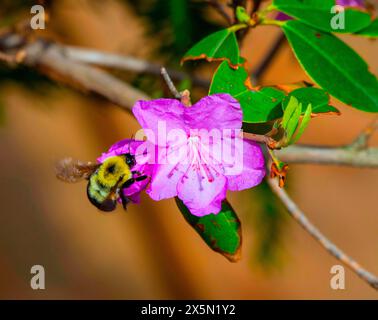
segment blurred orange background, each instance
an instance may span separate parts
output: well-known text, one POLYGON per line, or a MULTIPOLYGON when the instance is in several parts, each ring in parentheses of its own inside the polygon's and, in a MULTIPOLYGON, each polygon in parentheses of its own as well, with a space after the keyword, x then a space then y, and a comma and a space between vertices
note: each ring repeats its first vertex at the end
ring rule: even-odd
MULTIPOLYGON (((5 106, 6 122, 0 129, 0 199, 1 203, 0 226, 0 299, 288 299, 377 299, 378 293, 346 268, 346 290, 334 290, 330 288, 331 266, 340 264, 290 218, 286 219, 284 229, 284 243, 280 249, 282 263, 268 272, 253 259, 253 253, 256 248, 256 216, 261 215, 258 196, 253 190, 230 194, 229 199, 242 221, 243 233, 243 259, 235 265, 211 250, 185 221, 172 200, 155 202, 144 195, 141 205, 131 205, 126 213, 120 207, 112 214, 102 214, 86 199, 85 182, 71 185, 62 183, 55 178, 54 165, 57 160, 69 156, 84 160, 94 160, 114 142, 131 136, 140 127, 133 116, 104 100, 77 92, 59 84, 44 94, 27 90, 13 81, 0 86, 0 95, 5 106), (30 268, 36 264, 44 265, 46 274, 46 290, 32 290, 30 286, 30 268)), ((378 274, 378 170, 314 165, 291 165, 288 178, 289 192, 312 221, 334 242, 368 269, 378 274)), ((44 34, 63 43, 155 60, 153 50, 158 40, 146 35, 145 21, 137 16, 125 5, 113 0, 98 2, 65 0, 56 2, 51 20, 44 34)), ((320 116, 312 120, 300 142, 327 145, 348 144, 373 119, 374 115, 355 110, 335 101, 335 106, 342 111, 342 116, 320 116)), ((288 83, 307 79, 286 44, 262 79, 262 84, 288 83)), ((262 58, 279 31, 274 26, 251 30, 244 42, 242 55, 247 58, 252 69, 262 58)), ((351 36, 342 37, 365 58, 374 74, 378 74, 378 42, 351 36)), ((211 69, 202 67, 201 72, 207 79, 211 77, 211 69)), ((376 145, 378 140, 376 135, 371 142, 376 145)))

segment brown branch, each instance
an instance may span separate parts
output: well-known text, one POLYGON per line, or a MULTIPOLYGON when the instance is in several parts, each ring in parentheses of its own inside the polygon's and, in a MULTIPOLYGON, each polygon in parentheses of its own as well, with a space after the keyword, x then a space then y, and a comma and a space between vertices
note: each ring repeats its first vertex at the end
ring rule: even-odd
POLYGON ((285 162, 292 163, 305 163, 329 165, 341 165, 365 168, 378 168, 378 148, 374 147, 362 149, 356 148, 352 146, 338 147, 330 147, 307 145, 294 145, 287 148, 276 151, 276 154, 279 159, 285 162))
MULTIPOLYGON (((23 63, 28 66, 37 70, 53 79, 84 90, 94 92, 125 109, 129 111, 133 105, 138 100, 148 100, 149 98, 146 94, 137 89, 130 86, 104 71, 82 62, 85 60, 73 59, 72 55, 67 53, 67 47, 54 43, 47 43, 42 40, 38 40, 30 44, 24 44, 24 39, 14 34, 8 35, 6 39, 0 39, 0 48, 8 47, 9 52, 5 52, 7 57, 11 56, 12 47, 16 48, 13 53, 23 52, 23 63)), ((311 163, 340 165, 344 165, 358 167, 378 167, 378 148, 362 148, 354 143, 347 146, 335 147, 331 147, 296 145, 276 151, 277 156, 284 162, 293 163, 311 163)), ((275 141, 270 138, 264 136, 249 134, 249 139, 271 146, 275 141)), ((363 132, 368 138, 367 132, 372 132, 367 129, 363 132)), ((10 63, 16 61, 12 57, 10 63)), ((99 57, 96 60, 98 63, 101 59, 99 57)), ((89 53, 85 48, 84 53, 89 53)))
POLYGON ((282 161, 292 163, 311 163, 331 165, 344 165, 356 167, 361 167, 374 168, 378 167, 378 147, 368 147, 369 140, 375 131, 378 130, 378 117, 376 117, 359 135, 351 144, 345 146, 335 147, 314 146, 298 145, 294 145, 284 149, 276 151, 276 154, 282 161))
POLYGON ((26 55, 24 64, 30 67, 36 67, 41 71, 52 78, 56 79, 69 84, 77 85, 82 88, 89 91, 94 92, 123 107, 128 109, 139 99, 147 100, 149 97, 139 90, 134 88, 118 79, 110 75, 106 72, 97 68, 70 60, 64 54, 64 50, 56 44, 45 44, 40 40, 25 48, 26 55))
POLYGON ((260 143, 264 144, 271 149, 273 149, 276 147, 277 143, 274 139, 266 135, 262 135, 244 132, 243 133, 243 138, 260 143))
POLYGON ((54 43, 48 43, 42 40, 37 40, 34 42, 26 45, 21 49, 24 54, 22 63, 27 66, 36 69, 54 80, 61 82, 82 90, 96 93, 127 110, 130 111, 134 103, 138 100, 148 100, 149 98, 146 94, 116 78, 104 71, 89 65, 74 61, 68 57, 65 53, 64 47, 54 43))
POLYGON ((350 257, 335 245, 317 229, 289 196, 284 189, 279 187, 275 179, 267 178, 267 181, 270 187, 273 192, 281 201, 285 206, 289 213, 301 226, 304 229, 314 238, 332 255, 338 260, 342 262, 354 272, 362 279, 375 289, 378 290, 378 278, 358 264, 355 260, 350 257))
MULTIPOLYGON (((84 48, 69 46, 61 46, 64 50, 65 55, 69 58, 75 61, 95 65, 140 73, 145 73, 160 76, 162 65, 134 57, 109 53, 84 48)), ((210 85, 210 81, 196 76, 186 74, 186 73, 170 69, 166 69, 172 79, 179 81, 181 81, 189 78, 194 85, 207 89, 210 85)))

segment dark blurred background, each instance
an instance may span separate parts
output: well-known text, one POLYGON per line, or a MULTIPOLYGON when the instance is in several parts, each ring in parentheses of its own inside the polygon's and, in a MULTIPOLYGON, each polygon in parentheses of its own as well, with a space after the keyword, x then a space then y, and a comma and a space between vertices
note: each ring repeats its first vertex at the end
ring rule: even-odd
MULTIPOLYGON (((243 229, 243 259, 234 265, 217 253, 212 252, 182 217, 173 200, 155 202, 144 195, 141 205, 131 205, 126 213, 120 207, 113 214, 102 214, 90 204, 86 197, 85 182, 72 185, 62 183, 55 178, 54 165, 58 159, 68 156, 84 160, 94 160, 114 142, 131 136, 140 126, 132 116, 111 103, 52 82, 31 70, 23 68, 12 69, 0 64, 0 204, 0 299, 163 299, 167 298, 226 299, 368 298, 377 299, 377 293, 346 268, 346 290, 333 291, 330 287, 330 268, 338 263, 289 217, 265 185, 238 193, 230 193, 229 199, 240 216, 243 229), (30 268, 36 264, 44 265, 46 273, 46 290, 35 291, 30 288, 30 268)), ((58 42, 138 57, 178 69, 180 56, 193 44, 206 35, 226 25, 223 19, 209 6, 199 1, 175 0, 166 1, 62 0, 51 2, 48 27, 36 34, 58 42)), ((338 245, 369 269, 378 273, 378 212, 377 208, 378 170, 309 165, 290 165, 287 189, 300 206, 323 232, 338 245)), ((348 144, 375 116, 333 102, 342 112, 342 116, 320 116, 312 120, 300 142, 328 145, 348 144)), ((308 79, 299 66, 288 46, 284 45, 260 80, 263 85, 294 82, 308 79)), ((248 59, 250 71, 256 68, 280 32, 275 27, 262 27, 249 32, 243 43, 242 55, 248 59)), ((31 1, 1 0, 0 5, 0 27, 6 27, 30 16, 31 1)), ((122 71, 112 71, 114 75, 156 97, 166 94, 159 77, 122 71)), ((352 36, 342 37, 369 62, 372 72, 378 74, 378 42, 352 36)), ((196 63, 183 68, 209 80, 216 64, 196 63)), ((177 85, 192 88, 195 99, 207 93, 204 89, 190 87, 190 80, 177 85)), ((375 136, 371 143, 378 144, 375 136)))

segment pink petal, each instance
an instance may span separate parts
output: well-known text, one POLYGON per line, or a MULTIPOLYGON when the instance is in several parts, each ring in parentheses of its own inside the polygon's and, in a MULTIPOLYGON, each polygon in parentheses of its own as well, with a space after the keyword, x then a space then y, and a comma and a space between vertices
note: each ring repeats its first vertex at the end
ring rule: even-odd
POLYGON ((178 196, 188 208, 193 215, 202 216, 213 213, 216 214, 221 210, 221 204, 226 196, 227 179, 222 175, 213 174, 214 180, 210 181, 191 165, 190 168, 184 177, 179 181, 177 186, 178 196))
MULTIPOLYGON (((250 188, 260 184, 265 175, 264 157, 260 147, 257 143, 249 140, 243 139, 242 150, 238 151, 243 153, 242 163, 233 164, 237 166, 240 165, 241 170, 235 170, 235 167, 228 166, 224 166, 224 173, 227 178, 228 182, 228 189, 232 191, 238 191, 250 188)), ((238 143, 236 146, 240 146, 238 143)))
POLYGON ((339 5, 344 6, 359 7, 364 8, 364 1, 362 0, 336 0, 336 4, 339 5))
POLYGON ((190 128, 197 129, 205 129, 209 130, 214 129, 240 129, 242 125, 242 111, 238 102, 238 101, 228 94, 215 94, 203 98, 191 107, 185 109, 185 122, 190 128))
POLYGON ((186 171, 189 165, 173 164, 156 164, 154 170, 152 174, 151 182, 149 187, 146 191, 152 199, 157 201, 170 198, 177 196, 177 186, 178 182, 182 177, 186 171))
POLYGON ((136 149, 145 141, 141 141, 130 139, 125 139, 120 141, 119 141, 112 145, 109 150, 101 155, 97 160, 97 161, 101 163, 107 158, 113 156, 117 156, 122 154, 129 153, 135 154, 136 149))
POLYGON ((146 135, 151 142, 161 145, 167 144, 158 140, 158 134, 165 140, 169 131, 178 129, 186 132, 184 120, 184 113, 185 107, 176 99, 155 99, 157 100, 145 101, 140 100, 133 106, 133 112, 136 118, 144 130, 146 135), (161 130, 161 129, 164 125, 166 133, 161 130), (153 132, 149 132, 150 129, 153 132))
POLYGON ((139 193, 146 188, 150 180, 151 179, 147 178, 141 181, 135 181, 132 185, 128 187, 123 189, 123 191, 126 196, 130 196, 136 193, 139 193))
POLYGON ((147 186, 150 181, 150 179, 148 178, 146 179, 141 181, 137 181, 133 183, 130 187, 126 188, 125 188, 121 191, 123 192, 125 196, 127 196, 129 200, 130 200, 134 203, 140 203, 140 194, 147 186))

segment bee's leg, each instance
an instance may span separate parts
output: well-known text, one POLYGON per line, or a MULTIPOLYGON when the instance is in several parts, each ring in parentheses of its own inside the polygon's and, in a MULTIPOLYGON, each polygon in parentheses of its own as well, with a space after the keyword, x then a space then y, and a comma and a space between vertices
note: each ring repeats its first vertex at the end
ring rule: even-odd
MULTIPOLYGON (((134 178, 135 175, 137 178, 138 178, 142 176, 142 173, 139 171, 134 171, 136 170, 132 171, 131 172, 134 178)), ((138 181, 140 181, 139 179, 138 181)))
POLYGON ((122 188, 127 188, 131 186, 131 185, 137 181, 142 181, 148 178, 148 176, 144 175, 145 176, 140 176, 133 178, 130 179, 125 182, 122 186, 122 188))
POLYGON ((127 188, 131 186, 136 180, 135 178, 132 178, 128 180, 123 184, 121 189, 127 188))
POLYGON ((148 178, 148 176, 144 175, 145 176, 140 176, 135 178, 134 180, 137 181, 142 181, 148 178))
POLYGON ((134 170, 135 171, 131 171, 131 172, 133 176, 136 175, 138 176, 132 179, 134 179, 134 181, 132 182, 138 181, 142 181, 148 178, 148 176, 144 175, 142 175, 142 173, 138 171, 134 170))
POLYGON ((130 201, 127 196, 126 197, 122 189, 121 191, 120 196, 122 203, 123 208, 126 210, 127 210, 127 206, 130 201))

